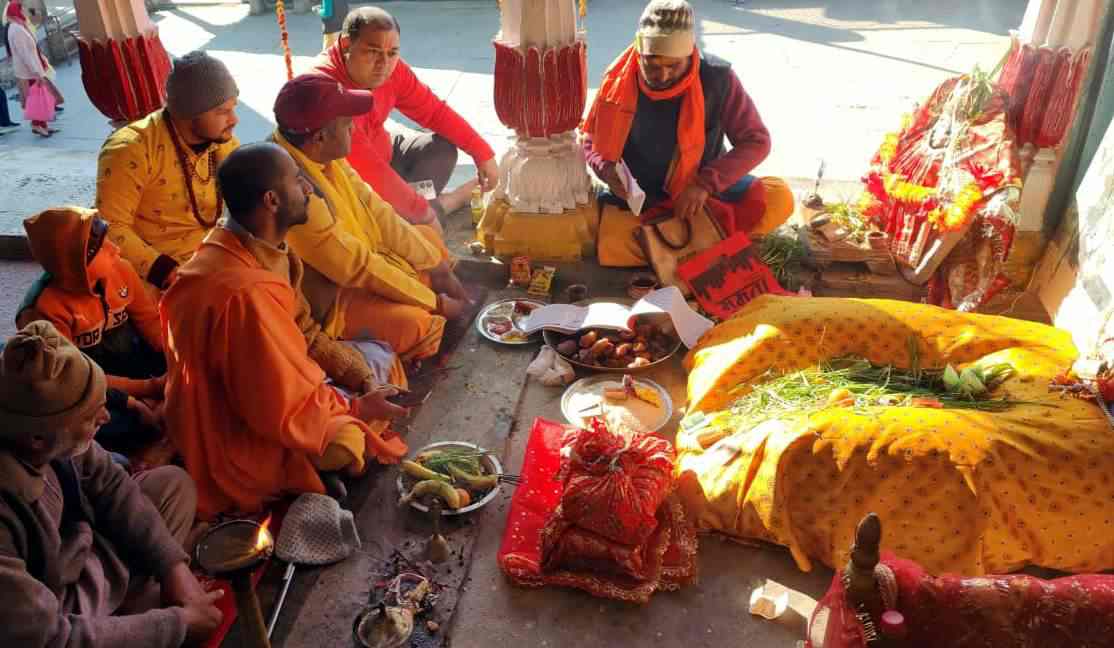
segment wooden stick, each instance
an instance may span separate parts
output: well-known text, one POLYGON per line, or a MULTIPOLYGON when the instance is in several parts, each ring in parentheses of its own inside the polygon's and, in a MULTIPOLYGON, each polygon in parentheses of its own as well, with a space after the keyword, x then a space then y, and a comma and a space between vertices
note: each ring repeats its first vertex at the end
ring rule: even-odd
POLYGON ((244 628, 245 644, 246 648, 270 648, 270 643, 260 604, 252 583, 252 575, 251 570, 243 570, 231 576, 230 581, 234 592, 237 610, 244 628))

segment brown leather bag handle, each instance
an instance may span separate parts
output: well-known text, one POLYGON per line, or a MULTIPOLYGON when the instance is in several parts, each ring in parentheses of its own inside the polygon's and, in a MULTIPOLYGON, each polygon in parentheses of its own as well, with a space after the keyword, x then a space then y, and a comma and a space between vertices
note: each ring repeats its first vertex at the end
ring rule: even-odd
POLYGON ((655 233, 665 246, 674 251, 679 251, 685 249, 691 242, 693 236, 692 225, 688 219, 678 219, 683 223, 684 231, 684 239, 680 244, 675 244, 666 237, 660 229, 660 221, 652 223, 652 227, 655 233))

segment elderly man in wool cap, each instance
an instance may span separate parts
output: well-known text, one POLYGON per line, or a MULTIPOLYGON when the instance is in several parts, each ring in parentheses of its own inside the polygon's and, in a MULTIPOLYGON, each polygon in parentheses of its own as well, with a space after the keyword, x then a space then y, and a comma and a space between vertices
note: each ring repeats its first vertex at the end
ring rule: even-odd
POLYGON ((771 151, 770 136, 755 106, 728 62, 698 49, 695 42, 695 17, 692 7, 683 0, 652 0, 645 8, 638 23, 635 42, 609 66, 582 129, 588 166, 610 189, 601 199, 607 205, 600 226, 599 259, 603 266, 640 266, 647 263, 632 234, 641 221, 625 209, 628 192, 621 178, 623 164, 646 194, 643 217, 669 211, 685 219, 706 208, 726 232, 768 233, 793 214, 793 195, 784 180, 750 175, 771 151), (726 151, 725 137, 733 147, 726 151))
POLYGON ((182 547, 194 519, 196 492, 188 476, 178 467, 163 467, 130 478, 93 439, 97 430, 107 419, 104 372, 45 321, 35 321, 10 338, 0 354, 0 645, 33 648, 48 646, 91 647, 130 646, 138 648, 174 647, 205 639, 221 622, 221 613, 214 605, 221 592, 206 593, 188 568, 188 556, 182 547), (151 604, 156 581, 160 586, 164 609, 151 604))
POLYGON ((104 144, 99 155, 96 207, 111 225, 110 238, 120 249, 122 255, 153 288, 163 290, 169 286, 179 265, 189 259, 222 214, 223 205, 216 181, 216 167, 240 144, 232 133, 238 122, 235 112, 238 99, 238 86, 224 63, 202 51, 193 51, 176 60, 167 81, 167 106, 114 132, 104 144))

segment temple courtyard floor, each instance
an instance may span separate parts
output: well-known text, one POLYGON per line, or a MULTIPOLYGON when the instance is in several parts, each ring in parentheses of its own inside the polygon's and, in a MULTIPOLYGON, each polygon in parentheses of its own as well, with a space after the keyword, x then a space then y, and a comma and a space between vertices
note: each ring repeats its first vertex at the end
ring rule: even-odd
MULTIPOLYGON (((824 158, 831 181, 851 181, 859 176, 885 132, 895 128, 902 113, 944 79, 979 65, 992 69, 1008 47, 1007 31, 1020 22, 1024 1, 914 2, 906 0, 749 0, 695 1, 703 48, 732 62, 771 130, 775 151, 756 173, 783 176, 804 188, 824 158)), ((799 618, 776 624, 753 617, 746 610, 751 590, 769 578, 819 599, 833 574, 823 566, 802 574, 784 549, 737 544, 714 537, 700 538, 700 583, 677 593, 658 594, 644 607, 612 603, 569 590, 525 590, 509 585, 495 563, 512 491, 507 487, 496 500, 464 522, 447 527, 455 558, 437 573, 445 587, 439 607, 441 630, 455 648, 667 645, 672 646, 793 646, 804 634, 799 618)), ((404 434, 413 449, 437 440, 470 440, 498 453, 508 472, 517 473, 534 417, 560 420, 560 390, 525 383, 525 370, 538 346, 498 347, 481 338, 473 326, 459 327, 452 336, 453 349, 429 379, 435 383, 433 398, 413 415, 404 434)), ((423 521, 396 507, 395 470, 379 470, 354 486, 349 499, 365 546, 348 561, 330 568, 299 570, 275 634, 275 646, 351 646, 351 625, 395 551, 417 558, 427 533, 423 521)), ((432 88, 468 118, 501 154, 510 143, 494 112, 491 37, 499 27, 495 0, 383 3, 401 22, 403 56, 432 88)), ((55 203, 92 204, 97 150, 111 128, 85 98, 77 60, 58 67, 59 84, 68 99, 58 135, 42 141, 25 130, 0 139, 0 234, 19 237, 22 219, 55 203)), ((246 143, 265 138, 273 127, 272 102, 285 77, 274 16, 247 16, 247 5, 180 5, 155 15, 164 43, 173 55, 204 47, 228 63, 241 86, 239 138, 246 143)), ((630 40, 642 0, 595 0, 589 3, 589 82, 594 88, 607 64, 630 40)), ((505 268, 489 260, 469 258, 465 250, 469 215, 458 211, 449 226, 453 247, 465 260, 461 273, 490 300, 516 294, 505 289, 505 268)), ((11 335, 16 306, 39 269, 32 261, 0 261, 0 336, 11 335)), ((628 274, 583 264, 560 266, 554 296, 570 283, 587 282, 593 297, 619 297, 628 274)), ((320 43, 320 22, 313 15, 290 15, 289 22, 296 69, 305 67, 320 43)), ((679 357, 647 376, 669 389, 676 404, 684 404, 684 374, 679 357)), ((275 564, 260 585, 264 611, 268 614, 283 567, 275 564)), ((19 257, 18 237, 0 244, 0 257, 19 257)), ((456 181, 475 173, 470 160, 460 160, 456 181)), ((224 645, 240 645, 235 627, 224 645)))

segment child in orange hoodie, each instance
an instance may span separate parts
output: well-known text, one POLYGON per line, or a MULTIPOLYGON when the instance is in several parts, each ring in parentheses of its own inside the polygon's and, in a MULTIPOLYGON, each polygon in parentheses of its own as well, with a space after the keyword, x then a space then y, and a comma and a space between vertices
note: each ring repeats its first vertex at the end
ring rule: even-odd
POLYGON ((118 247, 106 239, 108 225, 95 211, 78 207, 62 207, 44 211, 23 222, 33 255, 46 271, 32 286, 20 307, 16 320, 20 328, 34 320, 47 320, 106 371, 108 385, 108 407, 112 420, 98 431, 97 440, 106 449, 125 452, 152 438, 160 429, 166 367, 156 303, 131 265, 119 255, 118 247))

